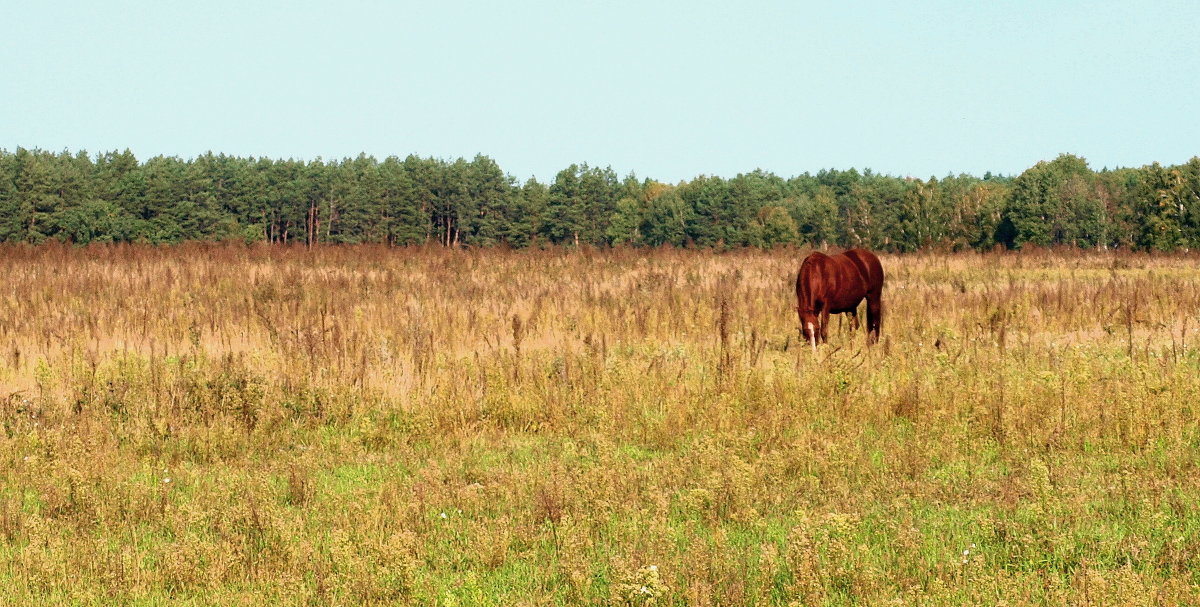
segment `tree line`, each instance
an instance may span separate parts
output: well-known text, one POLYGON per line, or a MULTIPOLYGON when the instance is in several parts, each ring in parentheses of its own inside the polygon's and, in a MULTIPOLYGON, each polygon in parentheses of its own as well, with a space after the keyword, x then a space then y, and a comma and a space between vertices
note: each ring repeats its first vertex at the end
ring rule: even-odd
POLYGON ((827 170, 785 178, 758 169, 732 177, 701 176, 674 185, 577 163, 560 171, 551 182, 517 181, 488 156, 450 160, 414 156, 304 161, 238 157, 208 153, 189 160, 158 155, 141 163, 130 151, 96 154, 20 149, 0 152, 0 241, 39 243, 52 238, 71 243, 112 242, 176 243, 193 240, 234 240, 315 245, 329 243, 441 244, 448 246, 621 246, 771 247, 780 245, 855 246, 902 252, 928 247, 983 250, 997 247, 1064 246, 1168 251, 1200 247, 1200 156, 1181 165, 1092 170, 1083 158, 1067 154, 1037 164, 1017 176, 955 175, 917 179, 850 170, 827 170))

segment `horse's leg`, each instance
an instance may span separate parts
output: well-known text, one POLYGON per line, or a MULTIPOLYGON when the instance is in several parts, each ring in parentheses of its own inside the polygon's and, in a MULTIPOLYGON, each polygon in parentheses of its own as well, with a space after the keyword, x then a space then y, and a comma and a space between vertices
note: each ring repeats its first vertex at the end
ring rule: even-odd
POLYGON ((820 330, 822 343, 828 343, 828 331, 830 311, 828 306, 825 306, 821 313, 821 325, 820 330))
POLYGON ((848 310, 850 332, 852 333, 858 330, 859 326, 859 322, 856 309, 848 310))
POLYGON ((876 343, 880 335, 882 316, 882 302, 881 291, 867 295, 867 318, 868 344, 876 343))

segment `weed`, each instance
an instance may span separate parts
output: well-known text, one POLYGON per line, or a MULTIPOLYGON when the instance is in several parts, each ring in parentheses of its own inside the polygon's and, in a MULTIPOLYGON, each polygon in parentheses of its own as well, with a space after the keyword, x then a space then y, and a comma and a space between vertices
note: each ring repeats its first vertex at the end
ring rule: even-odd
POLYGON ((801 251, 545 250, 524 251, 365 247, 298 249, 211 245, 206 247, 0 247, 7 296, 0 303, 5 341, 0 368, 0 604, 608 604, 612 605, 801 604, 1194 604, 1200 600, 1200 508, 1197 316, 1200 282, 1194 256, 1058 252, 885 256, 887 320, 880 345, 868 348, 863 329, 836 331, 816 358, 794 344, 791 284, 801 251))

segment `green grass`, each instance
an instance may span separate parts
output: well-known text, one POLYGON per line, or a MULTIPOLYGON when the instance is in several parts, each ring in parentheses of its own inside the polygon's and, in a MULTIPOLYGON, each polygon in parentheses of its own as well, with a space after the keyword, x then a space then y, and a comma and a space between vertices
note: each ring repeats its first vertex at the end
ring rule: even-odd
POLYGON ((310 252, 232 248, 194 259, 168 248, 63 250, 57 272, 41 272, 36 253, 1 260, 14 294, 0 303, 9 348, 0 355, 0 604, 857 605, 1195 604, 1200 596, 1200 348, 1200 273, 1192 258, 1051 254, 892 257, 883 260, 889 275, 883 343, 867 350, 862 334, 835 333, 816 358, 797 342, 787 279, 801 257, 795 252, 457 252, 351 249, 310 252), (147 276, 173 277, 163 289, 117 302, 110 294, 147 276), (729 308, 729 339, 722 344, 716 325, 722 298, 729 308))

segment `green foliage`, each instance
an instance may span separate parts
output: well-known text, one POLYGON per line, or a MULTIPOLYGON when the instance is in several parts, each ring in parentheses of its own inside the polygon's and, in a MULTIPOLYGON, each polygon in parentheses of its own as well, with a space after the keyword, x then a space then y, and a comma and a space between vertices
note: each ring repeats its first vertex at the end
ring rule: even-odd
POLYGON ((634 198, 625 197, 618 200, 612 218, 606 231, 607 240, 614 245, 640 244, 643 239, 641 230, 642 224, 646 217, 647 210, 643 204, 634 198))
POLYGON ((543 231, 542 221, 545 216, 549 198, 547 187, 531 177, 514 195, 512 204, 507 211, 503 231, 505 240, 513 246, 524 247, 533 245, 543 231))
POLYGON ((1083 159, 1064 153, 1052 162, 1041 162, 1023 173, 1013 181, 1008 215, 1016 231, 1015 242, 1017 246, 1033 245, 1037 246, 1066 245, 1089 247, 1108 245, 1107 217, 1102 203, 1095 196, 1093 188, 1094 176, 1083 159))
POLYGON ((755 221, 752 225, 748 242, 753 246, 768 248, 780 245, 796 244, 799 235, 797 223, 785 207, 781 206, 764 206, 758 213, 755 221))
POLYGON ((677 190, 680 200, 692 211, 687 230, 687 234, 695 244, 702 247, 719 246, 727 246, 739 238, 729 186, 721 177, 700 176, 690 182, 681 185, 677 190))
POLYGON ((513 179, 503 173, 493 159, 478 154, 467 168, 467 176, 468 204, 465 212, 466 236, 464 243, 469 245, 486 246, 496 245, 504 239, 505 229, 504 223, 508 217, 508 209, 513 205, 515 197, 513 179))
POLYGON ((760 169, 727 179, 702 175, 674 186, 629 175, 620 180, 612 169, 572 163, 546 185, 531 178, 521 185, 488 156, 450 160, 417 157, 376 159, 365 154, 332 162, 239 158, 209 152, 190 160, 160 156, 139 162, 129 150, 96 155, 20 149, 0 152, 0 241, 137 242, 166 243, 225 240, 313 245, 371 243, 404 246, 435 242, 451 247, 530 246, 535 245, 765 247, 796 243, 817 247, 857 246, 901 252, 929 248, 976 249, 1064 246, 1087 248, 1188 249, 1200 246, 1200 156, 1182 165, 1092 171, 1083 158, 1067 154, 1037 164, 1016 177, 956 175, 918 179, 880 175, 868 170, 824 170, 785 179, 760 169))
POLYGON ((826 247, 841 240, 838 228, 838 215, 837 202, 831 188, 827 186, 822 186, 813 197, 802 196, 797 203, 795 212, 801 236, 806 242, 815 247, 826 247))
POLYGON ((57 236, 76 243, 83 244, 94 242, 130 241, 141 231, 134 219, 118 206, 108 201, 90 200, 81 205, 62 208, 56 214, 54 219, 58 229, 57 236))
POLYGON ((581 202, 581 190, 578 174, 586 169, 573 164, 557 174, 553 183, 549 185, 544 228, 545 234, 551 242, 558 244, 573 242, 578 244, 582 221, 583 206, 581 202))
POLYGON ((1131 192, 1132 205, 1143 219, 1136 243, 1142 249, 1170 251, 1189 245, 1189 236, 1194 237, 1198 228, 1193 223, 1198 203, 1194 174, 1189 177, 1184 171, 1185 167, 1166 168, 1154 163, 1139 173, 1137 181, 1131 192))
POLYGON ((422 207, 418 198, 414 178, 406 169, 404 164, 396 156, 390 156, 379 166, 380 188, 379 218, 382 229, 386 232, 384 242, 391 245, 409 245, 423 243, 428 235, 430 219, 427 211, 422 207))
POLYGON ((654 246, 668 245, 675 246, 683 246, 696 237, 688 229, 696 223, 695 214, 691 206, 685 201, 677 190, 671 190, 660 195, 649 201, 644 221, 641 228, 645 243, 654 246))
POLYGON ((555 180, 549 187, 549 195, 546 209, 545 234, 551 242, 562 244, 608 244, 608 227, 616 209, 621 187, 612 169, 591 167, 585 163, 581 165, 573 164, 557 174, 555 180))

